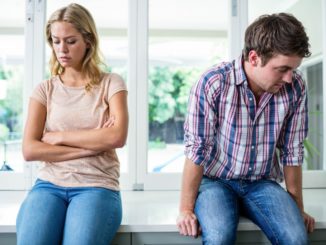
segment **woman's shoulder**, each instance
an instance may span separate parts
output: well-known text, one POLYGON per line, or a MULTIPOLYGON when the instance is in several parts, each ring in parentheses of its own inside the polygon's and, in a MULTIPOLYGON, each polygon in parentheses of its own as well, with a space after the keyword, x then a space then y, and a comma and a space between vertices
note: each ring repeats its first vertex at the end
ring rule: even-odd
POLYGON ((104 87, 109 87, 111 89, 117 87, 126 87, 126 85, 124 79, 119 74, 115 73, 104 73, 102 80, 102 85, 103 83, 104 87))
POLYGON ((39 87, 42 87, 46 89, 50 88, 54 86, 60 82, 60 79, 58 75, 55 75, 43 80, 43 81, 38 84, 39 87))
POLYGON ((109 73, 104 73, 103 76, 103 81, 110 83, 111 82, 118 83, 116 82, 123 83, 124 83, 124 80, 121 75, 120 75, 116 73, 111 72, 109 73))

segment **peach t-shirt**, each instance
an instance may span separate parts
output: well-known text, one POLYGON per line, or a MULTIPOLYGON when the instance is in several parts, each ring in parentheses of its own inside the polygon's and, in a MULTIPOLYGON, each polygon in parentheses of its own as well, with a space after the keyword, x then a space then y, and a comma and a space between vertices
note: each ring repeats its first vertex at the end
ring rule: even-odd
MULTIPOLYGON (((35 89, 31 97, 45 106, 47 110, 47 114, 45 127, 45 131, 66 131, 83 130, 101 128, 109 116, 109 99, 116 93, 120 91, 127 91, 126 86, 122 78, 118 74, 111 73, 104 75, 99 85, 93 86, 91 90, 87 93, 84 87, 68 87, 63 84, 59 76, 55 76, 39 84, 35 89)), ((58 162, 45 162, 39 173, 39 178, 60 186, 67 187, 102 187, 115 190, 119 190, 119 186, 120 164, 114 149, 112 149, 95 156, 85 157, 77 159, 58 162)))

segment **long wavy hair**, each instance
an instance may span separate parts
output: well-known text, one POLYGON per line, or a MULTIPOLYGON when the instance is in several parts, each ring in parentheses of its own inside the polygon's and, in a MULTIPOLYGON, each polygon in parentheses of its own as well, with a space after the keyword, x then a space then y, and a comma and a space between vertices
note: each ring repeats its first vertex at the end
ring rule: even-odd
POLYGON ((99 48, 99 40, 96 28, 95 23, 92 16, 88 10, 84 7, 78 4, 73 3, 65 7, 59 9, 54 12, 50 17, 46 25, 46 35, 47 41, 50 46, 52 50, 52 54, 49 63, 50 67, 51 75, 61 75, 64 71, 64 67, 62 67, 57 59, 56 55, 53 48, 53 42, 51 34, 51 25, 55 22, 62 21, 66 22, 71 23, 82 36, 84 40, 89 46, 86 52, 82 65, 82 74, 90 79, 90 83, 86 84, 85 88, 88 92, 92 87, 92 86, 100 83, 101 74, 101 70, 100 65, 104 64, 99 48))

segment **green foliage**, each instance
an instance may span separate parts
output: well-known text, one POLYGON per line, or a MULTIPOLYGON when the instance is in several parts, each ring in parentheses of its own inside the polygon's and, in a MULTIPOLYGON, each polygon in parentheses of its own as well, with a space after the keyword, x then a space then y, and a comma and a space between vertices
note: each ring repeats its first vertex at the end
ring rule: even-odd
POLYGON ((0 124, 0 142, 1 142, 5 141, 8 137, 9 133, 9 130, 6 125, 2 124, 0 124))
POLYGON ((176 103, 172 96, 172 94, 174 91, 173 83, 172 79, 172 75, 170 71, 167 67, 164 67, 160 69, 150 69, 149 74, 149 85, 148 89, 149 95, 149 118, 150 122, 153 121, 157 121, 161 123, 165 122, 165 121, 174 116, 175 111, 175 107, 176 103))
POLYGON ((184 117, 187 109, 187 105, 190 88, 197 77, 200 71, 193 68, 179 67, 157 67, 151 67, 149 73, 149 121, 152 122, 157 121, 155 122, 163 123, 172 118, 177 117, 184 117))
POLYGON ((16 67, 0 67, 0 75, 1 79, 5 79, 7 84, 7 91, 5 100, 0 100, 0 124, 2 125, 2 134, 1 136, 3 140, 11 134, 23 131, 22 130, 22 109, 23 103, 22 105, 23 90, 22 88, 23 84, 22 80, 23 78, 23 66, 19 67, 15 66, 16 67), (8 132, 4 134, 3 132, 8 132))
POLYGON ((303 143, 304 145, 305 152, 304 159, 307 165, 307 169, 310 170, 314 169, 313 164, 313 160, 315 155, 320 156, 320 152, 319 151, 314 144, 307 139, 305 139, 303 143))

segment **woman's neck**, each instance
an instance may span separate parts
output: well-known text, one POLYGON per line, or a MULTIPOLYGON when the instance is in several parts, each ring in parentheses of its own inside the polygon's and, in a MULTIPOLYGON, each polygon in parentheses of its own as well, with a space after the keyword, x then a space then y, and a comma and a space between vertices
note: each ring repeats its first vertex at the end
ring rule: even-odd
POLYGON ((63 74, 60 75, 60 78, 63 83, 68 86, 75 87, 85 86, 89 81, 89 80, 85 75, 78 71, 74 70, 66 69, 63 74))

